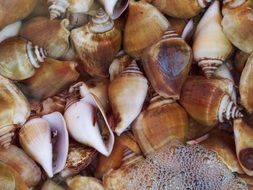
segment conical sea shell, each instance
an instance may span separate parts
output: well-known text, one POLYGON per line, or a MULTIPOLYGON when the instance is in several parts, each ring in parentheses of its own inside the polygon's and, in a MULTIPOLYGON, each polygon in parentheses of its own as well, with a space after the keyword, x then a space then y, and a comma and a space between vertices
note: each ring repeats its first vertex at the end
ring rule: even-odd
POLYGON ((119 135, 126 130, 138 115, 141 111, 145 98, 147 94, 148 87, 148 83, 147 79, 143 75, 143 74, 139 69, 135 61, 133 61, 121 74, 110 83, 108 91, 109 99, 112 109, 115 121, 115 132, 119 135))
POLYGON ((215 0, 205 13, 198 25, 195 33, 193 45, 193 51, 195 60, 202 69, 206 77, 210 78, 218 67, 222 64, 231 53, 233 49, 233 47, 223 32, 221 22, 222 17, 220 11, 219 5, 219 1, 215 0))
POLYGON ((155 7, 148 3, 141 1, 130 1, 129 6, 129 11, 124 31, 124 35, 123 44, 125 52, 131 56, 135 58, 139 58, 145 49, 150 46, 162 37, 163 33, 166 31, 169 26, 169 22, 155 7))
POLYGON ((105 113, 101 104, 96 96, 89 92, 87 86, 83 83, 78 83, 69 89, 72 91, 78 89, 82 98, 81 100, 67 103, 68 104, 65 111, 64 115, 67 125, 68 130, 71 136, 77 141, 83 144, 90 146, 94 148, 104 155, 108 156, 111 152, 113 147, 114 141, 114 136, 110 127, 107 120, 105 113))
POLYGON ((190 46, 172 30, 167 30, 164 34, 162 38, 156 43, 147 49, 142 57, 143 65, 146 74, 152 86, 157 93, 161 96, 165 98, 180 99, 180 92, 183 84, 189 72, 192 60, 192 51, 190 46))
POLYGON ((99 2, 103 5, 105 10, 109 16, 113 19, 117 19, 124 11, 127 8, 129 0, 99 0, 99 2))
POLYGON ((40 48, 36 45, 34 46, 31 42, 24 39, 22 38, 15 37, 8 39, 0 43, 0 74, 5 77, 14 80, 23 80, 29 78, 35 74, 35 68, 39 68, 40 67, 40 63, 44 61, 44 59, 46 56, 46 51, 41 48, 40 48))
POLYGON ((47 0, 49 6, 48 8, 50 15, 50 19, 53 19, 51 20, 58 18, 60 18, 64 16, 69 5, 68 0, 47 0))
POLYGON ((69 39, 70 33, 67 28, 69 25, 69 20, 65 19, 61 20, 50 20, 49 18, 43 17, 36 17, 31 19, 23 25, 20 32, 20 36, 31 41, 33 43, 44 48, 48 52, 48 56, 52 57, 53 58, 60 58, 66 54, 69 48, 69 39))
POLYGON ((253 159, 252 161, 253 153, 253 140, 252 142, 253 135, 253 129, 249 126, 241 119, 236 119, 238 120, 234 120, 234 134, 235 138, 236 152, 238 160, 243 170, 247 175, 252 176, 253 176, 253 159))

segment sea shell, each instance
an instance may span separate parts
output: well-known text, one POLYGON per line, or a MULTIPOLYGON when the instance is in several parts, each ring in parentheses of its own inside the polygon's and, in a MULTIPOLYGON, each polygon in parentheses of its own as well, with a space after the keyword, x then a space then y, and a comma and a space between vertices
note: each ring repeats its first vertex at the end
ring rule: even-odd
POLYGON ((16 171, 29 187, 37 185, 40 182, 41 178, 41 171, 40 169, 33 160, 24 153, 23 150, 13 145, 11 145, 7 148, 9 149, 1 148, 0 149, 0 161, 6 164, 16 171))
POLYGON ((200 143, 203 146, 208 149, 217 153, 217 154, 220 158, 227 166, 232 172, 243 173, 244 173, 237 159, 233 136, 232 136, 225 132, 216 129, 209 133, 209 137, 204 141, 200 143))
POLYGON ((43 17, 36 17, 31 19, 23 25, 20 32, 20 36, 31 41, 31 42, 40 46, 44 48, 48 52, 48 56, 54 58, 60 58, 66 54, 69 48, 69 39, 70 33, 67 28, 68 28, 69 24, 69 20, 65 19, 61 20, 50 20, 49 18, 43 17))
POLYGON ((194 36, 193 47, 194 59, 202 69, 206 77, 210 78, 218 67, 226 60, 228 56, 232 53, 233 47, 223 32, 221 22, 222 17, 220 11, 219 5, 219 1, 215 0, 205 13, 198 25, 194 36))
POLYGON ((145 49, 160 39, 169 26, 169 22, 155 7, 150 4, 143 1, 130 1, 129 6, 129 10, 127 20, 124 31, 124 35, 123 44, 125 52, 129 55, 135 58, 139 58, 145 49))
POLYGON ((46 56, 46 51, 41 48, 40 48, 36 45, 34 46, 31 42, 19 37, 14 37, 9 39, 8 39, 0 43, 0 74, 5 77, 14 80, 23 80, 29 78, 35 74, 35 69, 40 67, 40 63, 44 62, 43 61, 46 56))
POLYGON ((146 0, 149 1, 151 3, 162 12, 172 17, 181 18, 190 18, 195 16, 199 14, 208 4, 208 3, 212 1, 213 0, 190 0, 192 1, 186 0, 179 0, 181 1, 173 0, 146 0))
POLYGON ((252 91, 253 87, 252 78, 253 80, 253 54, 251 54, 247 61, 245 66, 241 74, 241 76, 239 85, 240 99, 241 97, 240 102, 244 107, 247 111, 247 112, 252 113, 253 111, 252 91))
POLYGON ((64 167, 67 159, 68 151, 68 134, 65 122, 63 117, 59 112, 54 112, 54 113, 46 115, 41 118, 34 118, 29 120, 21 129, 19 133, 19 140, 21 145, 27 154, 30 156, 43 167, 49 177, 53 177, 53 175, 60 172, 64 167), (52 133, 52 139, 50 138, 52 133))
POLYGON ((64 16, 69 5, 68 0, 47 0, 48 6, 49 6, 48 8, 50 15, 50 19, 53 19, 51 20, 58 18, 60 18, 64 16))
POLYGON ((93 177, 81 176, 75 176, 75 177, 67 179, 67 183, 69 188, 69 190, 104 190, 104 188, 101 181, 93 177))
POLYGON ((3 28, 0 32, 0 43, 6 39, 10 38, 11 37, 17 36, 21 27, 21 21, 17 21, 17 22, 10 24, 3 28))
POLYGON ((128 6, 129 0, 99 0, 99 1, 103 6, 108 15, 113 19, 117 19, 126 9, 128 6))
POLYGON ((252 161, 253 153, 253 143, 252 139, 253 135, 253 129, 249 126, 241 119, 237 119, 235 120, 234 121, 234 134, 235 138, 236 152, 238 160, 243 170, 247 175, 252 176, 253 176, 253 165, 252 161))
POLYGON ((253 6, 253 2, 249 0, 231 0, 229 1, 223 1, 223 7, 222 12, 224 16, 222 20, 222 24, 223 30, 227 37, 233 44, 234 45, 241 50, 247 53, 251 53, 253 49, 253 38, 252 31, 253 27, 253 22, 252 18, 253 14, 252 10, 253 6))
POLYGON ((105 12, 102 8, 97 11, 96 15, 92 17, 89 23, 79 28, 71 30, 71 38, 77 53, 82 62, 82 66, 86 72, 93 76, 105 77, 108 75, 108 71, 110 64, 118 52, 120 48, 121 44, 121 31, 115 28, 113 22, 105 12))
POLYGON ((72 61, 61 61, 50 58, 46 58, 45 61, 37 71, 35 75, 19 84, 19 86, 26 96, 32 99, 39 101, 41 100, 55 95, 71 84, 75 82, 79 76, 79 74, 76 70, 77 63, 72 61))
POLYGON ((143 66, 146 74, 152 86, 157 93, 161 96, 165 98, 180 99, 180 92, 183 84, 188 75, 190 68, 192 60, 192 51, 190 46, 172 30, 167 30, 159 41, 147 49, 144 53, 142 57, 143 66))
POLYGON ((30 106, 27 100, 20 90, 9 80, 1 76, 0 77, 0 130, 0 145, 6 147, 10 144, 13 135, 14 135, 13 131, 19 126, 17 125, 21 125, 25 123, 30 114, 30 106))
POLYGON ((68 130, 72 138, 78 142, 92 147, 99 151, 102 154, 106 156, 110 155, 113 147, 114 141, 114 136, 111 129, 106 117, 105 112, 98 99, 94 94, 90 93, 86 85, 82 82, 73 85, 70 89, 70 93, 71 92, 78 90, 82 98, 83 99, 77 100, 71 100, 71 99, 67 102, 67 106, 64 115, 67 125, 68 130))
POLYGON ((135 137, 144 155, 150 154, 150 153, 154 152, 163 146, 171 142, 172 141, 177 140, 183 143, 187 142, 186 141, 186 133, 188 129, 188 118, 187 114, 183 108, 177 103, 170 99, 165 99, 158 95, 155 95, 151 100, 149 106, 143 111, 141 113, 137 118, 132 125, 132 129, 135 137))
POLYGON ((203 125, 210 126, 214 126, 219 122, 223 122, 226 120, 234 119, 235 118, 242 117, 242 114, 240 113, 240 109, 231 99, 231 95, 233 91, 233 84, 230 80, 226 79, 206 79, 202 77, 189 77, 186 81, 183 87, 180 100, 179 99, 180 103, 185 109, 191 117, 199 123, 203 125))
POLYGON ((148 86, 148 81, 140 70, 138 66, 134 60, 121 74, 110 83, 108 91, 109 99, 112 109, 115 121, 115 131, 118 136, 128 128, 141 111, 145 98, 147 94, 148 86))
POLYGON ((106 157, 100 154, 96 169, 95 176, 99 178, 103 178, 103 176, 111 170, 113 169, 113 170, 117 169, 125 162, 133 156, 137 156, 141 155, 141 151, 132 133, 128 132, 126 132, 121 135, 116 137, 115 140, 115 144, 111 153, 110 156, 106 157))
POLYGON ((4 0, 1 0, 0 3, 0 30, 1 30, 8 25, 17 21, 21 20, 30 14, 36 5, 37 1, 38 0, 27 0, 23 1, 17 0, 8 1, 4 0))

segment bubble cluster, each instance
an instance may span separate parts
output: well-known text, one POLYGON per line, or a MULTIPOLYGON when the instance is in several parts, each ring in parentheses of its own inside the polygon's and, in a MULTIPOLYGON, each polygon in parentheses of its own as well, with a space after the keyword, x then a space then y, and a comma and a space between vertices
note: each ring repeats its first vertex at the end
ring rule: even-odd
MULTIPOLYGON (((139 162, 133 167, 128 167, 124 175, 116 179, 114 184, 120 183, 124 189, 129 190, 202 190, 240 190, 247 189, 246 183, 237 177, 226 167, 222 161, 218 159, 216 153, 210 151, 199 145, 173 145, 164 147, 154 154, 150 155, 144 160, 139 162)), ((116 186, 108 189, 118 189, 116 186)))

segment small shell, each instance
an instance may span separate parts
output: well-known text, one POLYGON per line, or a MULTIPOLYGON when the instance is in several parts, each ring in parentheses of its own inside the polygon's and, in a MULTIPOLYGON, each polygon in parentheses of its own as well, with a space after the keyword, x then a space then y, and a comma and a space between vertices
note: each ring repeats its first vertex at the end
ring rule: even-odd
POLYGON ((146 74, 152 86, 157 93, 161 96, 165 98, 180 99, 180 93, 183 83, 184 83, 189 72, 192 60, 192 51, 190 47, 184 40, 177 35, 174 31, 169 30, 164 33, 162 38, 156 43, 150 47, 145 52, 142 57, 143 66, 146 74))
POLYGON ((0 43, 6 39, 10 38, 11 37, 17 36, 21 27, 21 21, 17 21, 17 22, 10 24, 5 27, 1 30, 0 31, 0 43))
POLYGON ((99 0, 99 1, 103 6, 108 15, 113 19, 117 19, 126 9, 128 6, 129 0, 99 0))
POLYGON ((34 46, 31 42, 19 37, 14 37, 1 42, 0 47, 0 74, 5 77, 14 80, 23 80, 29 78, 35 74, 35 68, 39 68, 40 67, 40 63, 44 61, 44 59, 46 56, 46 51, 41 48, 40 48, 36 45, 34 46))
POLYGON ((50 19, 53 19, 51 20, 58 18, 60 18, 64 16, 69 5, 68 0, 47 0, 49 6, 48 8, 50 15, 50 19))
POLYGON ((181 1, 175 0, 147 0, 149 1, 162 12, 172 17, 181 18, 190 18, 195 16, 199 14, 208 4, 208 3, 212 1, 213 0, 179 0, 181 1))
POLYGON ((153 6, 145 2, 141 1, 130 1, 129 6, 129 10, 127 20, 124 31, 124 35, 123 44, 125 52, 131 56, 135 58, 139 58, 145 49, 150 46, 155 42, 160 39, 169 26, 168 20, 153 6))
POLYGON ((240 102, 244 107, 247 111, 248 113, 252 113, 253 111, 253 102, 252 98, 253 82, 252 84, 253 76, 253 54, 251 54, 251 55, 248 59, 244 68, 241 74, 240 82, 239 85, 239 89, 241 100, 240 102))
POLYGON ((252 33, 253 27, 253 22, 252 18, 253 14, 252 10, 253 6, 253 2, 249 0, 232 0, 228 1, 223 1, 223 7, 222 12, 224 16, 222 20, 222 24, 223 30, 229 40, 238 48, 243 51, 247 53, 251 53, 253 49, 253 37, 252 33))
POLYGON ((104 188, 101 181, 97 179, 92 177, 80 176, 75 176, 75 177, 68 179, 67 178, 67 183, 70 190, 104 190, 104 188))
POLYGON ((139 69, 135 61, 133 61, 121 74, 110 83, 108 91, 109 98, 113 113, 115 121, 115 131, 118 136, 128 128, 141 111, 145 98, 147 94, 148 86, 148 82, 141 71, 139 69))
POLYGON ((81 143, 92 147, 99 151, 102 154, 108 156, 111 152, 113 147, 114 141, 114 136, 106 118, 105 112, 98 99, 94 94, 90 93, 87 87, 84 83, 81 82, 76 84, 70 88, 70 92, 75 91, 73 90, 78 89, 82 98, 81 100, 74 101, 70 100, 70 101, 67 105, 64 115, 67 124, 68 130, 73 139, 81 143))
POLYGON ((228 56, 232 53, 233 47, 223 32, 221 22, 222 17, 220 11, 219 5, 219 1, 215 0, 205 13, 198 25, 195 33, 193 45, 193 51, 195 60, 202 69, 206 77, 210 78, 218 67, 226 60, 228 56))
POLYGON ((186 134, 188 127, 188 118, 187 114, 181 106, 177 103, 169 99, 165 99, 158 95, 152 98, 149 106, 140 114, 132 125, 132 129, 138 143, 144 155, 150 154, 150 153, 154 152, 163 146, 169 143, 174 140, 177 140, 183 143, 187 142, 186 141, 186 134))
POLYGON ((234 120, 234 134, 235 138, 236 152, 238 160, 243 170, 247 175, 252 176, 253 176, 253 159, 252 161, 253 153, 253 140, 252 142, 253 134, 253 129, 246 124, 242 119, 236 119, 238 120, 234 120))
POLYGON ((9 149, 0 148, 0 161, 6 164, 14 169, 21 177, 26 183, 29 187, 37 185, 40 182, 41 178, 41 171, 40 169, 33 160, 29 157, 19 148, 13 145, 7 148, 9 149))
POLYGON ((61 20, 62 21, 56 20, 51 20, 45 17, 36 17, 31 19, 23 25, 20 32, 20 36, 31 41, 31 42, 40 46, 44 48, 48 52, 48 56, 54 58, 60 58, 66 54, 69 48, 69 39, 70 33, 67 28, 69 25, 69 20, 65 19, 61 20))
POLYGON ((103 10, 104 9, 99 9, 96 14, 96 15, 92 17, 89 23, 79 28, 71 30, 71 38, 77 53, 82 62, 82 66, 86 72, 93 76, 105 77, 108 75, 108 71, 110 64, 116 55, 120 48, 121 44, 121 31, 115 28, 113 21, 109 17, 103 10))

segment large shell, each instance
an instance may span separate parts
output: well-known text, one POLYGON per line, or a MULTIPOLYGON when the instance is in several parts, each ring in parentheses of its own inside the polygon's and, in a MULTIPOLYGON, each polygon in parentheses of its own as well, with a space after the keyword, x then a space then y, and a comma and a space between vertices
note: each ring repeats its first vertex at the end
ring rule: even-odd
POLYGON ((41 178, 41 171, 40 169, 33 160, 29 157, 19 148, 13 145, 7 148, 9 149, 1 148, 0 149, 0 161, 6 164, 14 169, 21 177, 26 183, 29 187, 37 185, 40 182, 41 178))
POLYGON ((69 102, 66 108, 64 115, 67 124, 68 130, 70 134, 76 141, 94 148, 104 155, 108 156, 111 152, 113 147, 114 141, 114 136, 106 118, 105 112, 101 104, 96 96, 89 92, 87 86, 83 83, 78 83, 71 87, 70 91, 74 90, 75 88, 79 88, 82 99, 78 101, 74 102, 69 102))
POLYGON ((236 152, 238 160, 243 170, 247 175, 252 176, 253 176, 253 158, 252 160, 253 154, 253 140, 252 142, 253 134, 253 129, 249 126, 241 119, 236 119, 238 120, 234 120, 234 134, 235 138, 236 152))
POLYGON ((29 78, 35 74, 35 68, 39 68, 40 67, 40 63, 43 62, 46 54, 45 50, 42 49, 35 45, 35 46, 30 42, 22 38, 14 37, 9 39, 8 39, 0 43, 0 74, 5 77, 14 80, 23 80, 29 78))
POLYGON ((129 11, 124 31, 124 37, 123 41, 124 49, 126 53, 135 58, 139 58, 145 49, 150 46, 155 42, 160 39, 169 26, 168 20, 153 6, 148 3, 141 1, 130 1, 129 6, 129 11))
POLYGON ((29 40, 33 43, 38 45, 44 48, 48 52, 48 56, 55 58, 59 58, 65 55, 67 52, 69 48, 69 39, 70 33, 67 28, 70 22, 66 19, 61 20, 50 20, 49 18, 43 17, 36 17, 32 19, 31 19, 23 25, 20 32, 20 36, 21 36, 29 40))
POLYGON ((146 155, 151 153, 155 151, 174 140, 177 140, 183 143, 187 142, 186 141, 186 136, 188 128, 188 118, 187 114, 183 108, 179 104, 168 99, 164 99, 159 96, 155 96, 151 101, 149 106, 140 114, 132 125, 132 129, 137 141, 141 148, 142 152, 146 155))
POLYGON ((19 85, 22 90, 27 96, 28 97, 37 100, 41 100, 55 95, 71 84, 76 81, 79 76, 79 74, 75 69, 77 63, 72 61, 60 61, 50 58, 46 58, 45 61, 37 71, 35 75, 29 79, 22 81, 19 85))
POLYGON ((0 145, 3 146, 7 146, 10 144, 12 136, 15 134, 11 133, 14 131, 17 126, 17 125, 21 125, 25 123, 30 114, 30 106, 27 100, 20 90, 9 80, 1 76, 0 77, 0 130, 0 145))
POLYGON ((111 63, 114 58, 118 52, 120 48, 121 44, 121 31, 115 28, 113 21, 109 17, 103 10, 104 9, 99 9, 96 14, 92 18, 88 24, 79 28, 75 29, 71 31, 71 38, 78 55, 82 62, 82 66, 86 72, 93 76, 97 76, 104 77, 108 75, 108 70, 111 63))
POLYGON ((0 42, 4 41, 4 40, 14 36, 17 36, 21 27, 21 21, 17 21, 17 22, 10 24, 5 27, 1 30, 0 31, 0 42))
POLYGON ((133 61, 121 74, 110 83, 108 91, 109 99, 112 109, 115 121, 115 132, 119 135, 128 128, 141 111, 147 93, 148 87, 148 82, 141 71, 139 69, 135 61, 133 61))
POLYGON ((233 0, 229 1, 224 1, 222 12, 224 16, 222 20, 223 31, 231 42, 238 48, 243 51, 249 53, 251 53, 253 49, 253 37, 252 32, 253 26, 253 22, 252 18, 253 14, 252 10, 253 6, 253 2, 249 0, 233 0))
POLYGON ((4 0, 1 0, 0 3, 0 30, 4 28, 4 27, 8 25, 24 18, 30 14, 34 8, 37 2, 37 0, 23 0, 25 1, 17 0, 8 1, 4 0))
POLYGON ((178 18, 190 18, 195 16, 199 14, 208 4, 208 3, 212 1, 213 0, 183 0, 177 1, 179 0, 146 0, 149 1, 162 12, 170 16, 178 18))
POLYGON ((211 77, 216 69, 222 64, 231 53, 233 49, 233 47, 223 32, 221 22, 222 17, 220 11, 219 5, 219 1, 215 0, 205 13, 198 25, 195 33, 193 45, 193 51, 195 60, 202 69, 206 77, 211 77))
POLYGON ((147 50, 142 57, 144 70, 152 86, 157 93, 161 96, 165 98, 169 98, 178 99, 180 98, 180 92, 183 84, 188 75, 190 69, 192 58, 192 52, 190 47, 183 39, 179 37, 172 31, 168 30, 160 40, 149 48, 147 50))
POLYGON ((206 79, 202 77, 190 77, 185 83, 181 95, 180 104, 184 107, 191 117, 201 124, 208 126, 213 126, 219 122, 223 122, 225 120, 229 120, 232 118, 243 117, 239 110, 239 108, 235 105, 231 99, 231 95, 233 91, 233 84, 230 80, 226 79, 206 79))
POLYGON ((244 173, 237 159, 236 154, 235 146, 233 136, 230 135, 223 131, 217 130, 218 129, 214 130, 210 133, 208 138, 204 141, 199 144, 203 145, 206 148, 213 151, 217 153, 217 154, 220 158, 227 166, 232 172, 243 173, 244 173))
POLYGON ((247 61, 245 66, 242 72, 239 85, 239 89, 241 100, 240 102, 249 113, 252 113, 253 111, 253 102, 252 98, 253 92, 252 94, 253 86, 253 54, 251 54, 247 61))
POLYGON ((129 0, 99 0, 99 2, 103 5, 105 10, 109 16, 113 19, 117 19, 125 10, 128 6, 128 4, 129 0))
POLYGON ((30 156, 43 167, 49 177, 53 177, 53 175, 60 172, 64 167, 67 159, 68 149, 68 135, 65 122, 62 115, 59 113, 55 112, 48 115, 43 116, 43 118, 35 118, 28 121, 21 129, 19 133, 19 140, 21 145, 27 154, 30 156), (53 138, 51 141, 51 134, 52 133, 53 138), (52 149, 54 145, 54 150, 52 149))
POLYGON ((29 190, 29 189, 25 183, 16 171, 10 167, 8 165, 1 162, 0 163, 0 181, 1 179, 0 188, 2 190, 29 190))
POLYGON ((141 155, 141 151, 134 137, 130 132, 126 132, 121 135, 116 137, 114 146, 111 154, 107 157, 100 155, 99 156, 98 164, 97 164, 95 176, 99 178, 103 178, 103 176, 111 170, 113 169, 117 169, 125 162, 127 162, 127 159, 134 155, 135 156, 141 155))

